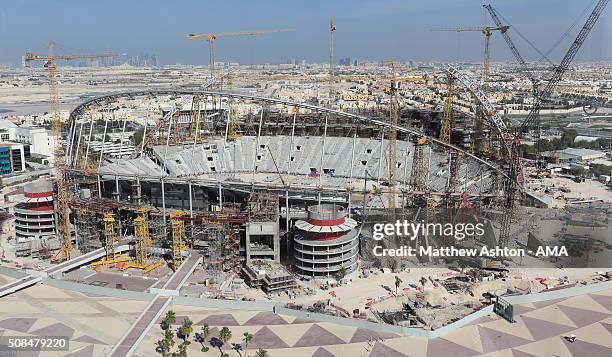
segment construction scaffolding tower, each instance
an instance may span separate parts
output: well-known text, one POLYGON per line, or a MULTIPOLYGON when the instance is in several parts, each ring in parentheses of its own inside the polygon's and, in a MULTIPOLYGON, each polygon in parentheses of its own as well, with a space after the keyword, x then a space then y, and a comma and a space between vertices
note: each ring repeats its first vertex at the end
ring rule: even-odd
POLYGON ((424 149, 428 139, 424 136, 420 136, 415 138, 414 146, 414 153, 412 166, 411 181, 412 190, 415 191, 424 192, 426 188, 426 180, 428 168, 424 155, 424 149))
POLYGON ((182 144, 183 140, 180 123, 179 118, 180 120, 180 111, 181 113, 180 107, 174 114, 171 118, 171 142, 176 145, 178 145, 182 144))
POLYGON ((453 106, 454 84, 455 79, 452 74, 448 73, 447 78, 447 94, 445 100, 444 107, 442 124, 440 132, 439 139, 445 143, 452 144, 452 136, 453 118, 452 114, 453 106))
POLYGON ((279 210, 279 199, 276 194, 265 192, 252 192, 247 199, 245 208, 248 213, 248 221, 259 222, 277 221, 279 210))
POLYGON ((104 226, 105 248, 106 257, 105 260, 109 261, 115 258, 115 219, 113 213, 106 213, 103 218, 104 226))
POLYGON ((192 99, 191 122, 189 130, 189 135, 188 140, 193 140, 195 145, 200 140, 201 132, 201 121, 200 104, 202 99, 200 95, 194 95, 192 99))
POLYGON ((182 262, 182 257, 183 243, 185 239, 185 227, 184 220, 180 219, 181 216, 185 215, 185 211, 174 211, 170 213, 171 226, 172 250, 172 268, 175 272, 178 269, 182 262))
POLYGON ((144 268, 147 263, 148 258, 149 254, 150 240, 148 225, 148 210, 145 208, 141 208, 137 210, 137 217, 133 220, 134 227, 135 249, 135 262, 140 268, 144 268))

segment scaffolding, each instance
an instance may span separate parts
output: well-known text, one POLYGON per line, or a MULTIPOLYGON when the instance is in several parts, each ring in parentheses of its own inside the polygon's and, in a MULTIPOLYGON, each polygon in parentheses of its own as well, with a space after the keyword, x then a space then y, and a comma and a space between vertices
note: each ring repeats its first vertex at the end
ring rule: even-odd
POLYGON ((105 248, 106 257, 106 261, 109 261, 115 258, 115 219, 113 213, 106 213, 103 218, 104 226, 105 248))
POLYGON ((137 216, 134 220, 134 227, 135 249, 135 263, 144 269, 147 263, 149 255, 150 241, 150 237, 148 227, 148 211, 145 207, 137 210, 137 216))
POLYGON ((248 220, 256 222, 264 222, 277 221, 279 214, 279 199, 277 195, 269 192, 252 192, 248 197, 246 204, 246 210, 248 213, 248 220))
POLYGON ((186 213, 183 211, 174 211, 170 213, 171 226, 172 230, 171 232, 172 244, 172 268, 175 272, 182 263, 182 257, 183 243, 185 240, 185 227, 184 220, 180 218, 186 213))
POLYGON ((452 113, 453 107, 454 77, 449 72, 447 79, 447 94, 445 100, 444 107, 442 124, 440 132, 439 139, 444 142, 450 144, 452 143, 452 137, 453 117, 452 113))
POLYGON ((426 178, 428 170, 427 165, 424 154, 424 147, 426 146, 427 140, 425 136, 416 137, 415 142, 414 154, 412 166, 411 185, 413 190, 416 191, 424 192, 426 188, 426 178))

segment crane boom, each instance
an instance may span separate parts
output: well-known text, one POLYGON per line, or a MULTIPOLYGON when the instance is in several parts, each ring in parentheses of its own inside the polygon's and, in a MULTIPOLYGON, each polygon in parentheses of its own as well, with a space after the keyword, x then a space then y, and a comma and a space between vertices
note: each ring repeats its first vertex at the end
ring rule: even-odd
POLYGON ((589 17, 586 21, 581 30, 563 58, 559 65, 554 68, 551 76, 545 86, 537 95, 533 108, 521 125, 520 132, 522 132, 533 122, 537 120, 542 106, 542 101, 550 96, 554 89, 556 88, 562 77, 569 67, 575 56, 607 5, 610 0, 599 0, 589 17))
MULTIPOLYGON (((514 44, 507 31, 500 31, 504 39, 514 56, 521 66, 523 71, 531 82, 535 90, 537 85, 537 81, 532 74, 528 67, 526 62, 514 44)), ((498 28, 504 26, 498 16, 495 9, 489 4, 483 6, 489 13, 498 28)))
POLYGON ((500 226, 500 230, 498 242, 498 246, 507 246, 510 235, 510 227, 514 214, 514 208, 520 186, 525 182, 521 168, 521 160, 519 151, 520 139, 521 135, 530 124, 538 119, 543 99, 549 97, 556 86, 567 69, 603 11, 609 0, 599 0, 589 17, 559 65, 553 69, 553 72, 545 87, 536 96, 534 106, 518 130, 515 137, 512 141, 512 152, 510 159, 508 170, 508 178, 504 186, 505 196, 502 219, 500 226))
POLYGON ((272 30, 249 31, 233 32, 211 33, 195 34, 191 33, 186 36, 189 39, 204 39, 208 41, 209 51, 209 61, 210 75, 211 81, 214 77, 214 64, 215 60, 214 55, 214 44, 217 37, 242 36, 253 36, 271 33, 286 32, 293 31, 289 29, 270 29, 272 30))
POLYGON ((216 33, 192 34, 188 34, 187 37, 189 39, 214 39, 218 37, 239 36, 252 36, 265 34, 270 33, 288 32, 292 30, 288 29, 273 29, 271 30, 249 31, 228 32, 216 33))
POLYGON ((71 256, 72 246, 72 241, 69 223, 69 204, 65 174, 65 167, 64 148, 60 142, 62 134, 62 125, 60 115, 60 105, 58 89, 56 60, 71 60, 83 58, 93 58, 112 57, 116 54, 103 54, 97 55, 93 54, 77 55, 53 55, 54 44, 50 43, 48 49, 48 56, 43 56, 35 55, 29 52, 24 55, 23 60, 24 66, 29 66, 32 61, 45 61, 45 66, 49 75, 49 89, 52 121, 52 133, 55 138, 54 157, 54 164, 56 171, 55 181, 56 189, 57 234, 60 242, 60 248, 57 253, 53 256, 52 260, 56 261, 63 260, 69 260, 71 256))

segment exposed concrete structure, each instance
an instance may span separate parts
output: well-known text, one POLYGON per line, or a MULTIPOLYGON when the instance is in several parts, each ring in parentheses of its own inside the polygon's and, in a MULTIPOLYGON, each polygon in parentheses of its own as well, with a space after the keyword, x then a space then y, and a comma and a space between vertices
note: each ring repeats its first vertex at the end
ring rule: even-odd
POLYGON ((246 260, 247 264, 254 259, 269 259, 280 263, 280 247, 279 228, 277 222, 250 222, 246 224, 245 233, 246 241, 245 239, 246 260))
POLYGON ((260 288, 268 294, 285 291, 294 288, 296 285, 294 278, 283 266, 278 263, 269 260, 257 259, 258 260, 253 260, 242 268, 242 272, 246 283, 253 288, 260 288))

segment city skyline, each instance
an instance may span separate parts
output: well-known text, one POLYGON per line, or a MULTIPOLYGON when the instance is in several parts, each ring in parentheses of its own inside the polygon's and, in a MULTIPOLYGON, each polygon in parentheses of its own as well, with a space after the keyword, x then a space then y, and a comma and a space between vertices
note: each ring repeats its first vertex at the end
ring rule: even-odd
MULTIPOLYGON (((270 0, 254 3, 239 1, 228 4, 188 1, 173 3, 154 1, 144 7, 139 4, 108 1, 101 5, 62 1, 53 3, 13 1, 0 5, 0 41, 4 48, 0 55, 0 64, 18 66, 25 51, 45 53, 45 44, 51 39, 58 43, 58 53, 111 52, 125 53, 135 56, 143 52, 156 54, 159 64, 208 64, 208 49, 205 41, 187 40, 186 33, 197 33, 289 28, 294 31, 246 38, 225 38, 216 42, 216 60, 222 62, 238 62, 242 64, 269 63, 284 63, 289 59, 305 60, 310 63, 324 63, 329 61, 328 27, 329 17, 334 16, 336 28, 335 37, 335 62, 342 58, 376 61, 391 58, 401 61, 479 61, 482 57, 482 36, 476 33, 455 33, 431 32, 432 28, 462 26, 484 26, 492 23, 479 1, 445 1, 428 4, 417 2, 386 1, 382 3, 337 1, 332 4, 321 1, 295 1, 281 9, 270 0), (13 35, 17 30, 20 34, 18 42, 13 35), (47 23, 52 18, 58 19, 55 23, 47 23), (177 10, 177 15, 167 16, 177 10)), ((584 20, 580 15, 590 3, 575 0, 530 2, 491 1, 495 8, 541 51, 546 52, 561 38, 560 44, 549 54, 552 60, 558 60, 570 44, 584 20), (566 37, 562 35, 571 28, 566 37)), ((612 60, 612 51, 604 46, 612 26, 604 12, 577 61, 612 60)), ((495 62, 512 60, 512 56, 501 36, 493 36, 492 58, 495 62)), ((538 60, 540 56, 512 29, 510 34, 525 57, 530 60, 538 60)))

